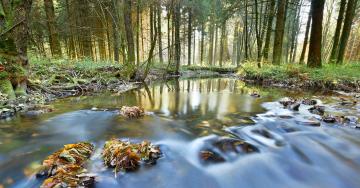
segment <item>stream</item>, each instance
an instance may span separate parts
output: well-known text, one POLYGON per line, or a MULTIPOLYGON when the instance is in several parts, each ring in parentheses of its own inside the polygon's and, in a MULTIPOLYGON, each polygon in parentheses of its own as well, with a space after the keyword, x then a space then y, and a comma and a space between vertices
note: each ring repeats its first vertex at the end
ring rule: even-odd
POLYGON ((209 79, 188 79, 172 80, 165 83, 158 83, 119 94, 104 93, 100 95, 73 97, 53 102, 54 112, 38 116, 26 115, 19 115, 14 119, 0 122, 0 187, 39 187, 44 179, 38 179, 34 176, 35 170, 46 157, 66 144, 87 141, 93 143, 97 148, 88 165, 89 172, 96 174, 96 187, 186 187, 227 188, 236 187, 257 188, 266 187, 289 188, 315 187, 338 188, 360 188, 360 131, 356 117, 360 116, 360 99, 353 97, 358 102, 351 105, 340 105, 341 98, 347 96, 336 93, 314 92, 303 92, 246 85, 243 81, 227 78, 213 78, 209 79), (135 142, 148 140, 160 146, 163 155, 154 166, 144 166, 135 172, 121 173, 115 177, 113 171, 104 167, 100 155, 105 141, 113 138, 128 139, 135 142), (284 97, 305 98, 315 99, 325 106, 326 112, 335 115, 351 116, 355 120, 344 125, 323 123, 320 116, 310 113, 307 105, 301 105, 299 111, 286 110, 278 101, 284 97), (148 113, 143 119, 127 120, 119 115, 119 108, 124 105, 131 106, 135 105, 143 107, 148 113), (205 160, 207 153, 217 154, 205 160), (259 93, 261 97, 249 96, 254 92, 259 93), (308 126, 318 122, 321 126, 308 126))

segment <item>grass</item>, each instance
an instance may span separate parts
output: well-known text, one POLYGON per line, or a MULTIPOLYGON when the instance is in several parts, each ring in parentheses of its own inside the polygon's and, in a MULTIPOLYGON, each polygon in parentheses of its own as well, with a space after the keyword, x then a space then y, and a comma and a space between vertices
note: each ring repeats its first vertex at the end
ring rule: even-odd
POLYGON ((344 82, 350 81, 352 82, 360 80, 360 62, 347 63, 343 65, 325 64, 322 68, 316 69, 309 68, 305 65, 293 64, 273 65, 269 64, 264 64, 261 69, 257 68, 256 63, 250 62, 242 65, 242 66, 237 73, 246 78, 253 79, 269 79, 277 81, 282 81, 290 79, 296 79, 300 81, 310 80, 311 81, 334 82, 343 81, 344 82))

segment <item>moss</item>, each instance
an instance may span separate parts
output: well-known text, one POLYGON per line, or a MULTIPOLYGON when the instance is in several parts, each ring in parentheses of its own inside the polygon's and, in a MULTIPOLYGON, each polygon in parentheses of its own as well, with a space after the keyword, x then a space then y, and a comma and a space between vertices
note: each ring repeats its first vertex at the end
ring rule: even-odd
POLYGON ((0 92, 7 95, 9 99, 13 100, 14 99, 16 98, 14 90, 12 85, 10 81, 11 80, 5 79, 0 79, 0 92))
POLYGON ((17 87, 16 87, 15 91, 15 95, 18 96, 23 96, 27 95, 26 91, 24 87, 19 86, 17 87))

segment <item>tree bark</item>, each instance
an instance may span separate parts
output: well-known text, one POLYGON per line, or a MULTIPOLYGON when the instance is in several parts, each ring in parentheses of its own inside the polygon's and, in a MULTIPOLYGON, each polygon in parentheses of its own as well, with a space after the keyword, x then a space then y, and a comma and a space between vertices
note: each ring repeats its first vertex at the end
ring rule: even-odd
POLYGON ((127 45, 127 54, 128 52, 127 63, 129 65, 131 65, 131 67, 135 67, 133 66, 135 63, 135 54, 134 41, 132 29, 132 18, 131 14, 132 0, 125 0, 124 5, 123 16, 124 14, 124 21, 126 37, 127 45))
POLYGON ((357 4, 358 0, 349 0, 348 3, 345 17, 343 29, 340 41, 339 47, 339 51, 337 60, 337 64, 342 64, 344 60, 344 56, 346 49, 347 45, 351 30, 352 24, 355 14, 357 4))
POLYGON ((305 57, 308 44, 309 38, 310 29, 311 25, 312 18, 311 13, 312 15, 311 10, 309 12, 306 28, 304 42, 300 58, 299 63, 300 64, 304 64, 304 61, 305 57))
POLYGON ((280 0, 278 6, 278 10, 276 20, 275 36, 274 40, 273 59, 272 63, 276 65, 278 65, 280 64, 282 60, 283 42, 284 33, 285 23, 285 18, 286 0, 280 0))
POLYGON ((325 0, 312 0, 311 6, 312 18, 312 25, 309 50, 308 62, 307 66, 310 67, 314 68, 318 68, 322 66, 322 58, 321 54, 322 42, 322 31, 323 15, 325 0))
POLYGON ((61 49, 60 42, 58 38, 58 33, 56 28, 55 13, 53 2, 53 0, 44 0, 45 13, 46 13, 47 20, 47 24, 49 35, 49 40, 51 52, 53 57, 61 57, 62 54, 61 49))
POLYGON ((267 28, 265 42, 263 53, 263 58, 266 60, 268 60, 269 56, 269 50, 271 35, 272 31, 273 19, 275 12, 275 0, 271 0, 270 2, 270 6, 269 11, 267 23, 267 28))
POLYGON ((175 3, 174 10, 174 26, 175 32, 174 30, 175 40, 175 74, 179 74, 180 63, 181 57, 181 49, 180 32, 180 21, 181 17, 180 10, 180 1, 176 1, 175 3))
POLYGON ((334 63, 336 62, 339 46, 338 47, 339 43, 340 37, 343 23, 345 10, 346 8, 346 0, 341 0, 340 4, 340 8, 339 13, 335 30, 335 32, 333 40, 333 44, 330 57, 330 63, 334 63))

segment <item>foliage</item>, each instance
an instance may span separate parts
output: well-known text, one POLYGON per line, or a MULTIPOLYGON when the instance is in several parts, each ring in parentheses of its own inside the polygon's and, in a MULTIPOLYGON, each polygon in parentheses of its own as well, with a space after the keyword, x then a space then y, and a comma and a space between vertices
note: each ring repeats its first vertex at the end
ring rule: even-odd
POLYGON ((115 139, 106 142, 103 150, 102 155, 104 162, 106 166, 115 168, 115 174, 120 171, 131 171, 135 170, 139 167, 141 162, 149 163, 151 164, 156 162, 156 160, 160 158, 161 152, 159 147, 155 146, 148 141, 144 141, 139 144, 130 143, 129 141, 123 141, 115 139))
POLYGON ((37 175, 37 177, 45 176, 48 177, 43 183, 41 187, 43 188, 64 187, 89 187, 94 182, 94 178, 86 174, 86 170, 84 167, 85 162, 89 159, 92 154, 94 150, 94 146, 89 143, 81 142, 83 143, 71 144, 65 145, 64 147, 46 158, 43 162, 41 171, 37 175))
POLYGON ((124 105, 121 109, 121 114, 125 116, 127 118, 131 119, 143 117, 145 114, 144 109, 140 107, 136 106, 131 107, 125 106, 124 105))

